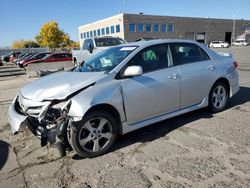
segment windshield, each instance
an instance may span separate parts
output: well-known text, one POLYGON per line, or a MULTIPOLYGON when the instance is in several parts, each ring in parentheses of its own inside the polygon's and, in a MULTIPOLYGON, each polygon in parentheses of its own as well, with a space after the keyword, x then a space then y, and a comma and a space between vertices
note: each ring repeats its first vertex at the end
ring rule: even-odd
POLYGON ((121 46, 117 47, 113 47, 98 53, 87 60, 80 68, 76 68, 75 71, 80 72, 99 72, 103 71, 108 72, 112 70, 114 68, 120 63, 133 51, 138 47, 136 46, 129 46, 123 47, 125 46, 121 46))
POLYGON ((122 44, 123 44, 126 42, 120 38, 96 38, 95 41, 97 47, 101 47, 112 46, 116 46, 122 44))

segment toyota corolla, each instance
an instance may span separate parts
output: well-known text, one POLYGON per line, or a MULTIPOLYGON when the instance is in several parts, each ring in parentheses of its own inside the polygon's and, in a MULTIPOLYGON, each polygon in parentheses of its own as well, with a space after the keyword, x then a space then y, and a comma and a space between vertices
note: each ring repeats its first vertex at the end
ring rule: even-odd
POLYGON ((222 111, 226 106, 229 100, 239 89, 237 68, 238 64, 233 59, 230 54, 220 54, 213 51, 203 45, 193 41, 179 40, 152 40, 125 44, 105 50, 93 56, 72 72, 55 73, 37 80, 23 87, 19 92, 10 106, 8 113, 9 122, 14 134, 18 133, 21 126, 27 126, 41 141, 42 146, 59 142, 66 148, 72 148, 79 155, 83 157, 94 157, 108 152, 112 147, 118 135, 127 133, 160 121, 185 113, 202 108, 207 107, 214 113, 222 111))

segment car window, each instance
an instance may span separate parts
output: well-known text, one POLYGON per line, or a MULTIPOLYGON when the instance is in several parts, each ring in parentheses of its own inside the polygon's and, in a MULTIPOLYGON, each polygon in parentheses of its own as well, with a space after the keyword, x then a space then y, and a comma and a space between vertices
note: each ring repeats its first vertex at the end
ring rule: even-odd
POLYGON ((116 46, 118 47, 113 47, 102 51, 92 56, 88 59, 85 62, 81 68, 76 68, 75 71, 84 72, 99 72, 103 71, 108 72, 112 70, 114 68, 120 63, 132 52, 138 47, 136 46, 116 46))
POLYGON ((87 39, 84 41, 83 48, 84 50, 88 50, 89 43, 91 43, 92 41, 92 45, 93 44, 92 39, 87 39))
POLYGON ((125 42, 125 41, 119 38, 96 38, 95 41, 97 47, 113 46, 120 45, 120 44, 124 44, 125 42))
POLYGON ((166 68, 172 66, 172 60, 169 47, 168 46, 168 45, 163 44, 165 45, 156 45, 149 47, 146 48, 141 51, 133 58, 130 61, 127 65, 128 66, 137 65, 142 67, 144 73, 145 73, 161 69, 166 68))
POLYGON ((201 61, 210 60, 210 58, 205 51, 198 46, 194 44, 188 43, 173 43, 175 44, 171 44, 171 48, 174 59, 176 63, 176 64, 180 65, 190 63, 197 62, 201 61))

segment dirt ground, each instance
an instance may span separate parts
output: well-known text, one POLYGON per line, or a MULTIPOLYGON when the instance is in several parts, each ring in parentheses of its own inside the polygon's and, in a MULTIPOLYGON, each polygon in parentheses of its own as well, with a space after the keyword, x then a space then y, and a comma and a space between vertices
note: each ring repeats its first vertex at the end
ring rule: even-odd
POLYGON ((33 80, 26 77, 23 71, 11 65, 0 66, 0 187, 74 187, 84 188, 97 187, 134 187, 138 188, 143 187, 207 187, 211 188, 224 187, 250 187, 250 47, 238 47, 240 48, 216 49, 218 51, 232 52, 239 64, 240 86, 240 91, 231 99, 227 109, 221 113, 211 114, 204 110, 200 110, 161 122, 126 135, 120 136, 113 150, 109 153, 100 157, 89 159, 82 159, 70 152, 64 157, 60 159, 56 148, 41 148, 38 140, 25 129, 16 136, 12 136, 6 115, 8 107, 20 87, 33 80))

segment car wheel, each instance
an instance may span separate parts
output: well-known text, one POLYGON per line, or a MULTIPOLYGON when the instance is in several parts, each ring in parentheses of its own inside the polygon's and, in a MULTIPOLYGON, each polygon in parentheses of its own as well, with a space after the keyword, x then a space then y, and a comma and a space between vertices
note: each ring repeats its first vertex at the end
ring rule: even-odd
POLYGON ((221 111, 226 107, 228 100, 228 98, 229 94, 228 89, 225 83, 221 82, 217 82, 212 88, 209 95, 209 108, 212 113, 216 113, 221 111))
POLYGON ((112 147, 114 143, 118 133, 118 122, 115 117, 111 114, 107 112, 103 111, 94 111, 89 113, 84 117, 82 121, 77 122, 75 126, 72 127, 71 136, 71 141, 72 147, 77 154, 84 158, 91 157, 95 157, 107 153, 112 147))
POLYGON ((222 48, 224 48, 223 44, 221 47, 222 48))

